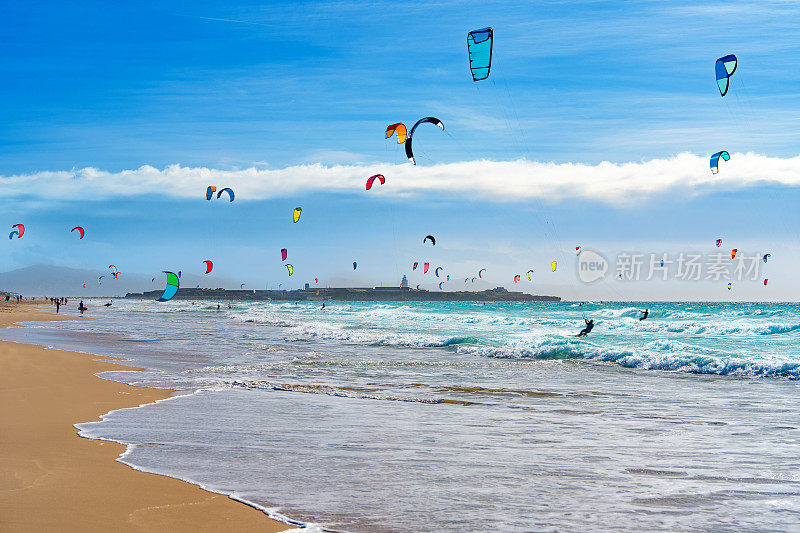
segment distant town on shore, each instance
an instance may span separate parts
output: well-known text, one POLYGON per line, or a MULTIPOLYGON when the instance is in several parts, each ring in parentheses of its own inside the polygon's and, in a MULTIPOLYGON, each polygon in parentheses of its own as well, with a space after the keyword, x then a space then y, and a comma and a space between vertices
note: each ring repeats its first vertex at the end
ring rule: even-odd
MULTIPOLYGON (((333 300, 356 301, 519 301, 523 302, 536 301, 547 301, 558 302, 562 299, 557 296, 535 295, 519 292, 512 292, 502 287, 480 291, 431 291, 424 289, 416 289, 409 287, 405 275, 400 286, 394 286, 336 288, 315 288, 306 283, 304 289, 286 290, 229 289, 187 288, 180 288, 174 298, 186 300, 268 300, 291 301, 326 301, 333 300)), ((162 290, 137 293, 127 293, 125 298, 156 299, 161 295, 162 290)))

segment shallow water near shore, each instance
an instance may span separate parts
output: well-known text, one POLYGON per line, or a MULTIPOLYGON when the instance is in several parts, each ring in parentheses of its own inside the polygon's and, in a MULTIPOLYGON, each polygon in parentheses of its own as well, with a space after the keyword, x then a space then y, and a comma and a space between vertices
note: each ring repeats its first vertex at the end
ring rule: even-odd
POLYGON ((110 309, 90 301, 92 321, 37 323, 1 331, 0 338, 129 358, 147 371, 107 373, 104 377, 137 384, 195 391, 173 400, 108 414, 103 422, 80 425, 82 435, 134 444, 123 459, 135 467, 187 479, 301 521, 313 521, 334 529, 356 531, 528 530, 532 529, 761 530, 790 529, 800 522, 800 394, 800 307, 796 304, 650 304, 650 318, 639 322, 640 310, 628 304, 328 302, 324 310, 314 303, 224 302, 219 312, 215 302, 117 300, 110 309), (598 323, 587 339, 575 338, 585 315, 598 323))

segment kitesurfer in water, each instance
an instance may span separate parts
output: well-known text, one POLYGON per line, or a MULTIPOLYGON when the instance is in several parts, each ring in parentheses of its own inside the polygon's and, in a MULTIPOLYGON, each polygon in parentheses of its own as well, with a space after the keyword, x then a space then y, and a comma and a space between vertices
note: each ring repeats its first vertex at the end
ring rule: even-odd
POLYGON ((642 321, 648 318, 649 314, 649 309, 646 308, 643 312, 643 316, 638 319, 641 321, 642 321))
POLYGON ((325 309, 325 302, 323 302, 321 308, 324 309, 325 309))
POLYGON ((579 337, 586 336, 593 329, 594 325, 594 323, 593 319, 584 319, 586 326, 583 330, 581 330, 577 336, 579 337))

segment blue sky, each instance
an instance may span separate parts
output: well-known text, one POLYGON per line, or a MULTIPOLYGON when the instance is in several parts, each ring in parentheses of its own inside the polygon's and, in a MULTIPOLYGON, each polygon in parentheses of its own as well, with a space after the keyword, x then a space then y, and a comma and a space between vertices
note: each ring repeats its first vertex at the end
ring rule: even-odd
MULTIPOLYGON (((24 220, 30 231, 22 240, 4 243, 0 269, 8 270, 42 262, 97 270, 112 262, 144 276, 170 268, 190 271, 204 259, 214 258, 218 283, 298 286, 316 276, 332 284, 394 283, 411 262, 431 255, 462 280, 480 264, 494 268, 493 284, 510 286, 513 273, 544 269, 578 243, 613 256, 618 250, 664 251, 706 247, 718 236, 730 237, 740 248, 774 252, 770 283, 781 284, 780 297, 800 297, 790 266, 800 260, 798 211, 800 78, 793 69, 800 47, 795 26, 800 7, 791 3, 515 2, 353 3, 138 2, 134 4, 29 2, 7 6, 0 28, 0 66, 5 74, 0 93, 0 185, 20 175, 29 180, 7 186, 0 228, 24 220), (496 33, 490 80, 473 84, 467 67, 466 32, 490 25, 496 33), (420 167, 409 170, 401 146, 382 138, 386 124, 402 121, 409 125, 426 114, 441 118, 447 131, 421 127, 414 141, 420 167), (84 175, 68 178, 80 195, 49 196, 50 173, 88 167, 107 172, 91 183, 103 192, 94 197, 84 175), (720 99, 713 76, 714 59, 733 51, 740 59, 730 94, 720 99), (579 180, 561 189, 492 196, 491 182, 524 188, 570 178, 571 163, 585 165, 579 180), (144 164, 160 171, 176 164, 202 177, 180 182, 163 173, 141 187, 123 174, 144 164), (237 201, 230 205, 204 201, 204 184, 238 179, 237 201), (481 160, 563 165, 555 178, 541 178, 541 167, 516 168, 510 178, 503 168, 465 165, 481 160), (360 172, 387 170, 387 187, 372 195, 347 184, 360 172), (705 156, 723 148, 735 155, 711 182, 705 156), (88 229, 78 252, 62 233, 78 223, 88 229), (666 188, 648 184, 655 160, 664 160, 666 188), (252 168, 287 172, 271 177, 236 177, 236 171, 252 168), (297 273, 288 281, 278 255, 287 246, 297 273), (427 232, 440 236, 435 252, 419 246, 427 232), (302 224, 285 223, 295 205, 304 205, 302 224), (601 166, 603 162, 639 164, 627 173, 601 166), (245 179, 264 181, 251 194, 245 179), (681 163, 674 158, 687 152, 697 159, 681 163), (314 164, 345 169, 319 173, 314 164), (355 273, 347 268, 355 258, 361 266, 355 273)), ((574 268, 524 290, 611 298, 601 288, 575 286, 574 268)), ((697 288, 667 283, 657 287, 629 286, 620 293, 632 298, 698 295, 697 288)), ((739 295, 766 299, 764 292, 741 291, 739 295)), ((698 294, 716 297, 711 284, 698 294)))

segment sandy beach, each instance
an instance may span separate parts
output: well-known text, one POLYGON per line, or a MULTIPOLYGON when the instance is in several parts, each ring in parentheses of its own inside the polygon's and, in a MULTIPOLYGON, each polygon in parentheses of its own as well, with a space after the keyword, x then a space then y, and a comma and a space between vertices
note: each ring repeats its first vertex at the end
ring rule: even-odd
MULTIPOLYGON (((114 460, 126 449, 122 444, 79 438, 73 424, 94 420, 111 410, 148 403, 170 396, 171 390, 134 387, 98 378, 93 374, 121 367, 110 359, 25 344, 1 342, 0 347, 0 491, 0 531, 217 531, 285 531, 292 526, 270 519, 262 512, 228 498, 172 478, 136 471, 114 460)), ((38 304, 24 303, 20 305, 3 302, 0 306, 0 327, 8 327, 18 322, 70 319, 35 309, 38 304)))

